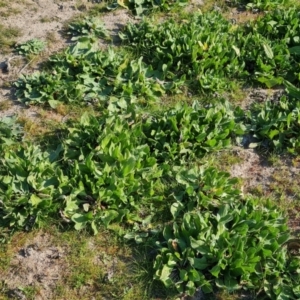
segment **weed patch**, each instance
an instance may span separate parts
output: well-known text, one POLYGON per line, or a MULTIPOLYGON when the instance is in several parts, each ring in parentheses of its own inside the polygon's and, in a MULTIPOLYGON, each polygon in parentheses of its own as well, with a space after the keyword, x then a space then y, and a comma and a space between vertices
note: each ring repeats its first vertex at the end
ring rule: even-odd
MULTIPOLYGON (((233 294, 244 290, 258 297, 273 299, 298 299, 300 295, 300 266, 298 240, 292 237, 284 212, 265 197, 264 187, 258 183, 251 195, 245 195, 238 189, 239 180, 211 166, 207 154, 219 151, 219 160, 225 159, 230 165, 238 162, 240 158, 224 151, 233 145, 263 149, 268 153, 288 152, 293 155, 299 154, 299 36, 298 12, 294 7, 287 10, 277 9, 241 26, 225 19, 219 12, 197 13, 177 19, 168 18, 160 23, 145 18, 138 24, 128 24, 120 34, 123 44, 120 48, 113 46, 100 50, 98 38, 109 39, 108 32, 97 19, 84 19, 71 23, 69 31, 74 43, 64 51, 51 57, 47 66, 42 72, 22 76, 14 83, 17 98, 24 103, 50 106, 65 118, 73 114, 61 128, 55 123, 49 132, 48 139, 32 142, 22 133, 33 134, 39 130, 24 118, 23 128, 12 119, 3 119, 0 124, 0 213, 0 226, 8 232, 33 229, 54 222, 62 228, 70 228, 100 236, 104 230, 147 250, 147 268, 152 269, 143 274, 152 285, 162 285, 185 298, 200 292, 212 294, 219 288, 233 294), (245 111, 224 101, 220 95, 228 95, 243 82, 267 87, 286 86, 286 92, 278 98, 257 103, 245 111), (161 107, 161 99, 176 99, 161 107), (206 100, 194 101, 205 93, 206 100)), ((116 273, 114 251, 111 247, 93 261, 88 256, 90 251, 88 243, 80 241, 74 245, 75 251, 68 256, 73 274, 66 280, 67 290, 61 285, 56 286, 57 295, 64 297, 66 293, 75 299, 82 298, 89 284, 95 292, 100 287, 107 287, 105 297, 119 299, 145 293, 130 287, 121 288, 125 270, 121 263, 116 273)), ((119 5, 127 7, 140 16, 157 4, 150 2, 119 2, 119 5)), ((250 9, 272 9, 270 1, 243 1, 250 9)), ((25 43, 19 51, 32 54, 38 46, 25 43)), ((23 293, 34 298, 39 289, 23 286, 23 293)), ((296 186, 284 187, 284 192, 296 193, 296 186)), ((162 2, 158 6, 167 10, 169 3, 162 2)), ((286 184, 275 173, 274 180, 286 184)), ((283 190, 270 186, 278 195, 283 190)), ((44 122, 44 127, 49 128, 52 124, 44 122)))

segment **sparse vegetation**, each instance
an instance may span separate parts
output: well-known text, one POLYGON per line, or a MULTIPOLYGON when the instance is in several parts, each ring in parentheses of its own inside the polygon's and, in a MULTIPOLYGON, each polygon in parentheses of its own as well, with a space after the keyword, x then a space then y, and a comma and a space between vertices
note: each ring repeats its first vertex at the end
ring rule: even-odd
POLYGON ((8 52, 9 52, 10 48, 11 47, 16 43, 17 39, 21 34, 21 30, 18 28, 11 27, 7 27, 1 24, 0 25, 0 47, 1 51, 8 52))
POLYGON ((39 54, 41 52, 45 49, 46 45, 44 41, 37 39, 33 39, 26 42, 16 46, 15 51, 19 54, 26 56, 39 54))

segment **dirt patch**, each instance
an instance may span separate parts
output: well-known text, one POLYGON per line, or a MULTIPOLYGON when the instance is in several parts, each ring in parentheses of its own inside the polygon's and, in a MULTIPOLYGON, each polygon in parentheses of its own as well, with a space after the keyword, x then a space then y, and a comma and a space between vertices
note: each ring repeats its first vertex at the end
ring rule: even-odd
POLYGON ((254 88, 245 88, 242 93, 246 95, 239 104, 240 107, 245 110, 249 110, 252 105, 256 103, 263 103, 267 101, 275 102, 275 103, 279 101, 282 96, 286 94, 285 89, 283 88, 272 89, 254 88))
POLYGON ((27 299, 26 294, 30 291, 34 291, 36 300, 41 300, 50 299, 57 283, 61 278, 65 266, 62 259, 65 255, 65 250, 53 246, 51 235, 41 233, 27 243, 22 248, 18 249, 18 253, 13 258, 8 269, 2 277, 8 289, 7 296, 19 299, 27 299))
POLYGON ((267 180, 271 174, 273 169, 266 165, 266 162, 262 162, 260 156, 255 152, 251 149, 243 149, 241 148, 238 152, 238 156, 242 158, 242 162, 234 165, 232 167, 230 170, 230 174, 234 177, 242 178, 246 181, 244 185, 249 187, 255 186, 259 180, 259 182, 267 180))
MULTIPOLYGON (((28 0, 26 1, 22 1, 8 5, 18 9, 19 13, 17 14, 12 14, 6 17, 1 17, 1 24, 10 27, 18 28, 22 34, 18 39, 17 43, 20 44, 34 38, 40 39, 46 41, 49 32, 60 32, 65 22, 81 12, 74 5, 74 1, 59 2, 46 0, 40 0, 32 1, 28 0)), ((53 49, 51 51, 60 49, 65 46, 65 41, 62 39, 56 41, 56 43, 52 45, 53 49)), ((0 60, 2 61, 6 58, 0 55, 0 60)))

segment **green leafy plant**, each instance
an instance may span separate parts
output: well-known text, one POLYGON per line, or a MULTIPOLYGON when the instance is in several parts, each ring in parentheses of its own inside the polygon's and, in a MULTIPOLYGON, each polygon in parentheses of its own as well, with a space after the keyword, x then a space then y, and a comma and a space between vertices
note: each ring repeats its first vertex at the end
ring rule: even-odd
POLYGON ((0 194, 1 198, 0 205, 1 225, 5 224, 9 227, 14 228, 22 228, 27 227, 31 228, 35 224, 41 224, 50 215, 57 211, 57 207, 59 207, 59 202, 55 203, 59 194, 63 194, 61 189, 64 184, 66 179, 54 161, 56 158, 57 152, 50 153, 44 152, 37 146, 27 145, 29 146, 19 146, 13 149, 6 149, 0 161, 0 176, 1 180, 0 187, 0 194))
POLYGON ((228 146, 236 134, 242 134, 243 130, 234 121, 234 115, 226 112, 227 106, 219 105, 208 110, 196 104, 192 107, 180 106, 161 115, 145 119, 142 113, 123 99, 110 104, 106 112, 100 117, 83 115, 79 124, 69 127, 69 131, 62 144, 52 151, 43 150, 39 147, 22 146, 6 151, 1 163, 2 177, 1 193, 5 196, 4 219, 10 220, 11 227, 15 224, 23 226, 29 216, 45 215, 44 208, 52 212, 62 211, 64 217, 73 221, 76 229, 92 226, 95 233, 100 223, 108 226, 112 222, 142 223, 143 218, 152 217, 154 208, 162 207, 161 201, 170 197, 165 192, 162 182, 171 180, 173 172, 171 166, 178 161, 184 164, 211 151, 218 150, 228 146), (16 201, 19 194, 21 202, 16 201), (33 208, 32 201, 36 204, 33 208))
POLYGON ((68 28, 69 30, 67 34, 72 36, 72 40, 75 41, 79 39, 81 37, 90 36, 100 38, 106 40, 110 40, 111 38, 109 33, 102 22, 97 18, 91 18, 87 17, 82 20, 71 23, 68 28))
POLYGON ((171 6, 177 5, 182 6, 184 6, 188 4, 188 0, 171 1, 167 0, 117 0, 117 2, 112 5, 111 5, 107 8, 112 9, 116 7, 116 5, 117 5, 130 10, 135 14, 139 16, 141 16, 147 14, 154 11, 155 10, 166 11, 170 10, 171 6))
POLYGON ((93 205, 87 202, 87 206, 92 207, 96 205, 106 207, 105 218, 102 211, 93 215, 96 223, 103 220, 107 226, 112 220, 118 220, 127 219, 141 222, 142 216, 136 215, 137 211, 143 211, 143 217, 152 215, 150 202, 160 201, 165 198, 164 189, 156 191, 155 187, 162 187, 161 182, 169 178, 170 165, 177 161, 184 162, 188 158, 203 156, 207 152, 217 150, 230 145, 230 134, 240 134, 244 131, 234 123, 232 116, 226 116, 226 110, 220 107, 206 111, 196 105, 191 108, 184 106, 168 112, 164 115, 144 120, 140 117, 129 114, 127 118, 123 119, 114 114, 98 119, 84 115, 79 126, 71 129, 64 146, 65 151, 64 160, 74 167, 68 168, 72 179, 70 183, 75 189, 80 181, 82 185, 80 194, 85 199, 92 199, 93 205), (180 128, 186 128, 181 133, 180 128), (143 210, 139 208, 142 204, 143 210))
POLYGON ((300 268, 300 260, 288 254, 285 244, 291 238, 284 218, 274 205, 267 202, 262 204, 261 200, 251 198, 243 199, 234 187, 234 181, 230 180, 228 175, 220 173, 213 169, 201 170, 194 169, 189 171, 181 171, 176 178, 181 185, 185 186, 179 197, 174 196, 176 200, 171 207, 174 222, 164 225, 163 234, 163 240, 156 241, 160 249, 153 266, 156 271, 155 278, 160 280, 168 287, 175 286, 180 293, 184 294, 193 295, 199 286, 204 293, 211 293, 216 286, 232 292, 241 289, 248 289, 263 292, 271 299, 281 299, 285 297, 296 300, 299 296, 300 268))
POLYGON ((285 40, 271 39, 262 35, 256 31, 252 31, 252 27, 248 28, 249 24, 239 27, 232 24, 218 13, 212 12, 204 15, 200 14, 195 14, 181 25, 171 19, 159 24, 146 20, 138 24, 128 24, 120 36, 130 49, 134 50, 138 56, 142 55, 145 62, 161 72, 166 79, 176 79, 181 78, 193 91, 202 92, 208 92, 226 90, 230 89, 232 82, 231 78, 242 80, 246 78, 264 84, 269 87, 282 84, 285 79, 294 82, 298 82, 299 67, 298 56, 292 55, 285 40))
POLYGON ((193 90, 206 92, 230 88, 230 80, 228 80, 234 72, 236 77, 240 76, 244 73, 238 61, 238 51, 226 43, 230 39, 235 46, 235 33, 231 32, 232 24, 226 20, 218 13, 213 12, 205 15, 197 14, 192 15, 190 19, 179 25, 175 20, 171 19, 159 24, 155 24, 152 20, 144 20, 138 24, 128 24, 120 35, 121 39, 140 56, 143 56, 143 60, 153 68, 158 70, 163 73, 165 79, 177 79, 181 78, 191 85, 193 90))
POLYGON ((39 39, 32 39, 15 47, 15 51, 19 54, 26 56, 33 54, 35 55, 38 54, 44 50, 46 46, 46 43, 43 41, 39 39))
POLYGON ((118 119, 114 116, 99 121, 95 118, 84 115, 81 120, 80 126, 70 129, 70 133, 65 142, 64 160, 69 164, 68 172, 70 180, 69 184, 73 187, 73 195, 79 195, 64 209, 65 215, 72 215, 72 220, 76 223, 75 228, 80 229, 92 222, 92 227, 96 232, 98 223, 103 223, 107 226, 113 221, 132 222, 136 221, 141 222, 142 216, 146 217, 150 211, 150 200, 153 202, 161 200, 161 195, 156 192, 156 186, 160 186, 159 182, 163 169, 158 166, 155 158, 151 157, 149 146, 142 143, 140 123, 129 125, 127 120, 118 119), (76 214, 73 213, 76 206, 77 208, 76 214), (89 218, 83 217, 89 214, 89 218))
POLYGON ((275 9, 254 21, 248 28, 248 30, 255 31, 272 40, 284 40, 288 45, 290 47, 299 45, 300 41, 299 34, 300 36, 299 10, 293 7, 288 9, 275 9))
POLYGON ((293 88, 297 92, 293 94, 299 97, 295 100, 290 93, 290 97, 284 96, 277 102, 268 101, 261 105, 261 104, 254 105, 247 115, 246 123, 249 131, 257 141, 253 146, 263 147, 270 150, 274 150, 281 152, 286 150, 293 154, 299 153, 300 147, 300 142, 298 133, 300 124, 300 112, 299 91, 293 88))
POLYGON ((136 97, 144 97, 148 100, 153 100, 165 93, 166 90, 174 90, 178 89, 176 82, 160 84, 154 79, 160 74, 143 63, 141 59, 135 60, 131 60, 121 52, 115 52, 112 48, 105 52, 97 48, 97 41, 89 37, 82 37, 77 40, 76 44, 69 48, 61 55, 56 55, 49 60, 53 66, 51 72, 36 73, 32 75, 22 75, 15 83, 16 89, 16 95, 20 101, 28 104, 33 103, 38 103, 40 104, 47 103, 54 108, 60 102, 79 102, 101 104, 102 101, 107 102, 110 96, 118 95, 118 97, 123 96, 127 98, 136 97))
POLYGON ((23 133, 22 127, 17 123, 16 122, 16 117, 4 117, 0 119, 0 145, 2 146, 6 145, 10 145, 17 141, 20 141, 22 137, 23 133))
POLYGON ((242 5, 247 7, 247 9, 256 10, 258 9, 263 11, 266 10, 270 10, 278 7, 279 6, 283 7, 288 1, 286 0, 243 0, 234 0, 233 3, 234 4, 242 5))
POLYGON ((60 54, 50 58, 50 66, 47 72, 38 73, 28 76, 21 76, 15 84, 18 99, 26 103, 46 103, 54 107, 60 102, 67 102, 87 103, 104 106, 112 96, 124 97, 133 101, 137 99, 149 101, 157 101, 159 97, 165 94, 178 93, 192 89, 194 94, 205 93, 213 93, 232 89, 234 85, 234 80, 248 80, 269 87, 278 86, 287 81, 297 85, 299 81, 300 67, 298 46, 294 43, 290 44, 290 40, 297 40, 297 23, 294 15, 287 14, 287 20, 292 19, 291 23, 296 22, 292 30, 284 39, 279 39, 260 30, 264 23, 271 24, 267 16, 259 20, 257 25, 250 23, 240 27, 232 24, 216 11, 204 15, 200 13, 193 14, 190 19, 180 24, 171 19, 160 24, 156 24, 148 20, 144 20, 138 24, 128 24, 120 35, 127 50, 117 51, 112 48, 104 50, 99 49, 98 41, 94 34, 87 34, 91 29, 83 29, 87 36, 78 36, 76 43, 60 54))
POLYGON ((146 141, 159 161, 172 162, 179 160, 183 163, 185 160, 203 157, 206 153, 219 150, 228 147, 233 139, 238 135, 242 135, 244 132, 243 126, 235 121, 235 117, 228 103, 221 104, 210 107, 202 107, 199 103, 194 102, 193 106, 184 106, 180 105, 161 114, 154 117, 150 116, 143 126, 143 132, 146 137, 146 141))

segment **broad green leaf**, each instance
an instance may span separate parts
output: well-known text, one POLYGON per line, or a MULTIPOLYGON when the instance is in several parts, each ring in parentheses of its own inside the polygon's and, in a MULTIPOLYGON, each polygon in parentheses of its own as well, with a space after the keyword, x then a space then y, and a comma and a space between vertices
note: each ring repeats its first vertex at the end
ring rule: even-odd
POLYGON ((224 279, 224 284, 226 287, 228 291, 232 291, 240 289, 240 287, 236 279, 228 275, 226 276, 225 274, 224 279))
POLYGON ((127 108, 127 103, 125 99, 123 98, 121 98, 117 103, 120 108, 125 109, 127 108))
POLYGON ((188 281, 188 284, 187 282, 186 287, 188 295, 193 296, 195 294, 196 290, 195 285, 193 281, 188 281))
POLYGON ((76 223, 84 223, 92 219, 93 219, 93 215, 92 212, 88 212, 90 213, 76 213, 70 218, 76 223))
POLYGON ((299 100, 300 100, 300 89, 297 88, 292 84, 288 82, 285 82, 286 88, 287 86, 287 90, 289 94, 289 95, 299 100))
POLYGON ((75 224, 74 228, 77 230, 81 230, 86 227, 86 222, 79 222, 75 223, 75 224))
POLYGON ((32 194, 30 198, 30 203, 31 201, 32 206, 36 206, 43 200, 41 199, 37 196, 34 194, 32 194))
POLYGON ((240 49, 234 45, 232 45, 232 49, 233 48, 235 52, 238 57, 240 56, 240 49))
POLYGON ((273 59, 274 57, 273 51, 272 51, 271 47, 267 44, 263 44, 263 47, 266 55, 269 59, 273 59))
POLYGON ((190 270, 188 273, 188 277, 190 281, 195 282, 199 282, 201 278, 198 272, 194 269, 190 270))
POLYGON ((280 77, 258 77, 257 80, 262 83, 263 83, 269 88, 271 88, 278 85, 282 84, 284 81, 284 79, 280 77))
POLYGON ((210 247, 206 245, 205 244, 204 242, 197 240, 196 240, 192 237, 190 237, 191 245, 192 248, 196 250, 200 253, 204 255, 206 255, 210 253, 211 251, 210 252, 210 247))
POLYGON ((174 202, 171 206, 170 210, 174 219, 177 217, 184 208, 184 206, 181 202, 177 201, 178 202, 174 202))
POLYGON ((88 113, 86 112, 84 112, 81 117, 80 119, 80 123, 84 126, 86 126, 90 125, 90 118, 88 113))
POLYGON ((183 281, 188 281, 188 272, 186 270, 182 269, 180 271, 180 279, 183 281))
POLYGON ((207 145, 211 147, 213 147, 217 144, 217 140, 215 139, 210 139, 212 140, 208 140, 204 143, 207 145))
POLYGON ((136 165, 136 160, 132 156, 122 164, 122 173, 125 178, 128 174, 133 173, 136 165))
POLYGON ((59 104, 59 101, 55 100, 48 100, 48 102, 51 108, 55 109, 59 104))
POLYGON ((208 264, 206 257, 198 258, 190 258, 192 257, 188 258, 189 261, 192 267, 199 270, 203 270, 207 268, 209 266, 209 262, 208 264))
POLYGON ((219 265, 215 265, 211 270, 208 271, 214 276, 218 278, 219 276, 219 272, 220 274, 221 269, 219 265))
POLYGON ((213 288, 210 282, 209 281, 205 281, 205 282, 201 284, 201 290, 206 294, 211 293, 213 292, 213 288))
POLYGON ((96 235, 98 234, 98 229, 94 220, 91 222, 91 227, 95 236, 96 235))
POLYGON ((270 139, 272 139, 281 132, 278 130, 271 130, 268 135, 270 139))
POLYGON ((106 227, 107 226, 108 226, 111 222, 112 221, 116 219, 119 215, 119 213, 117 211, 113 210, 107 210, 103 213, 103 217, 102 215, 101 219, 106 227))
POLYGON ((166 287, 170 287, 173 283, 171 279, 170 278, 171 273, 173 269, 173 268, 166 265, 164 265, 162 269, 161 273, 159 277, 162 282, 163 282, 166 287))

